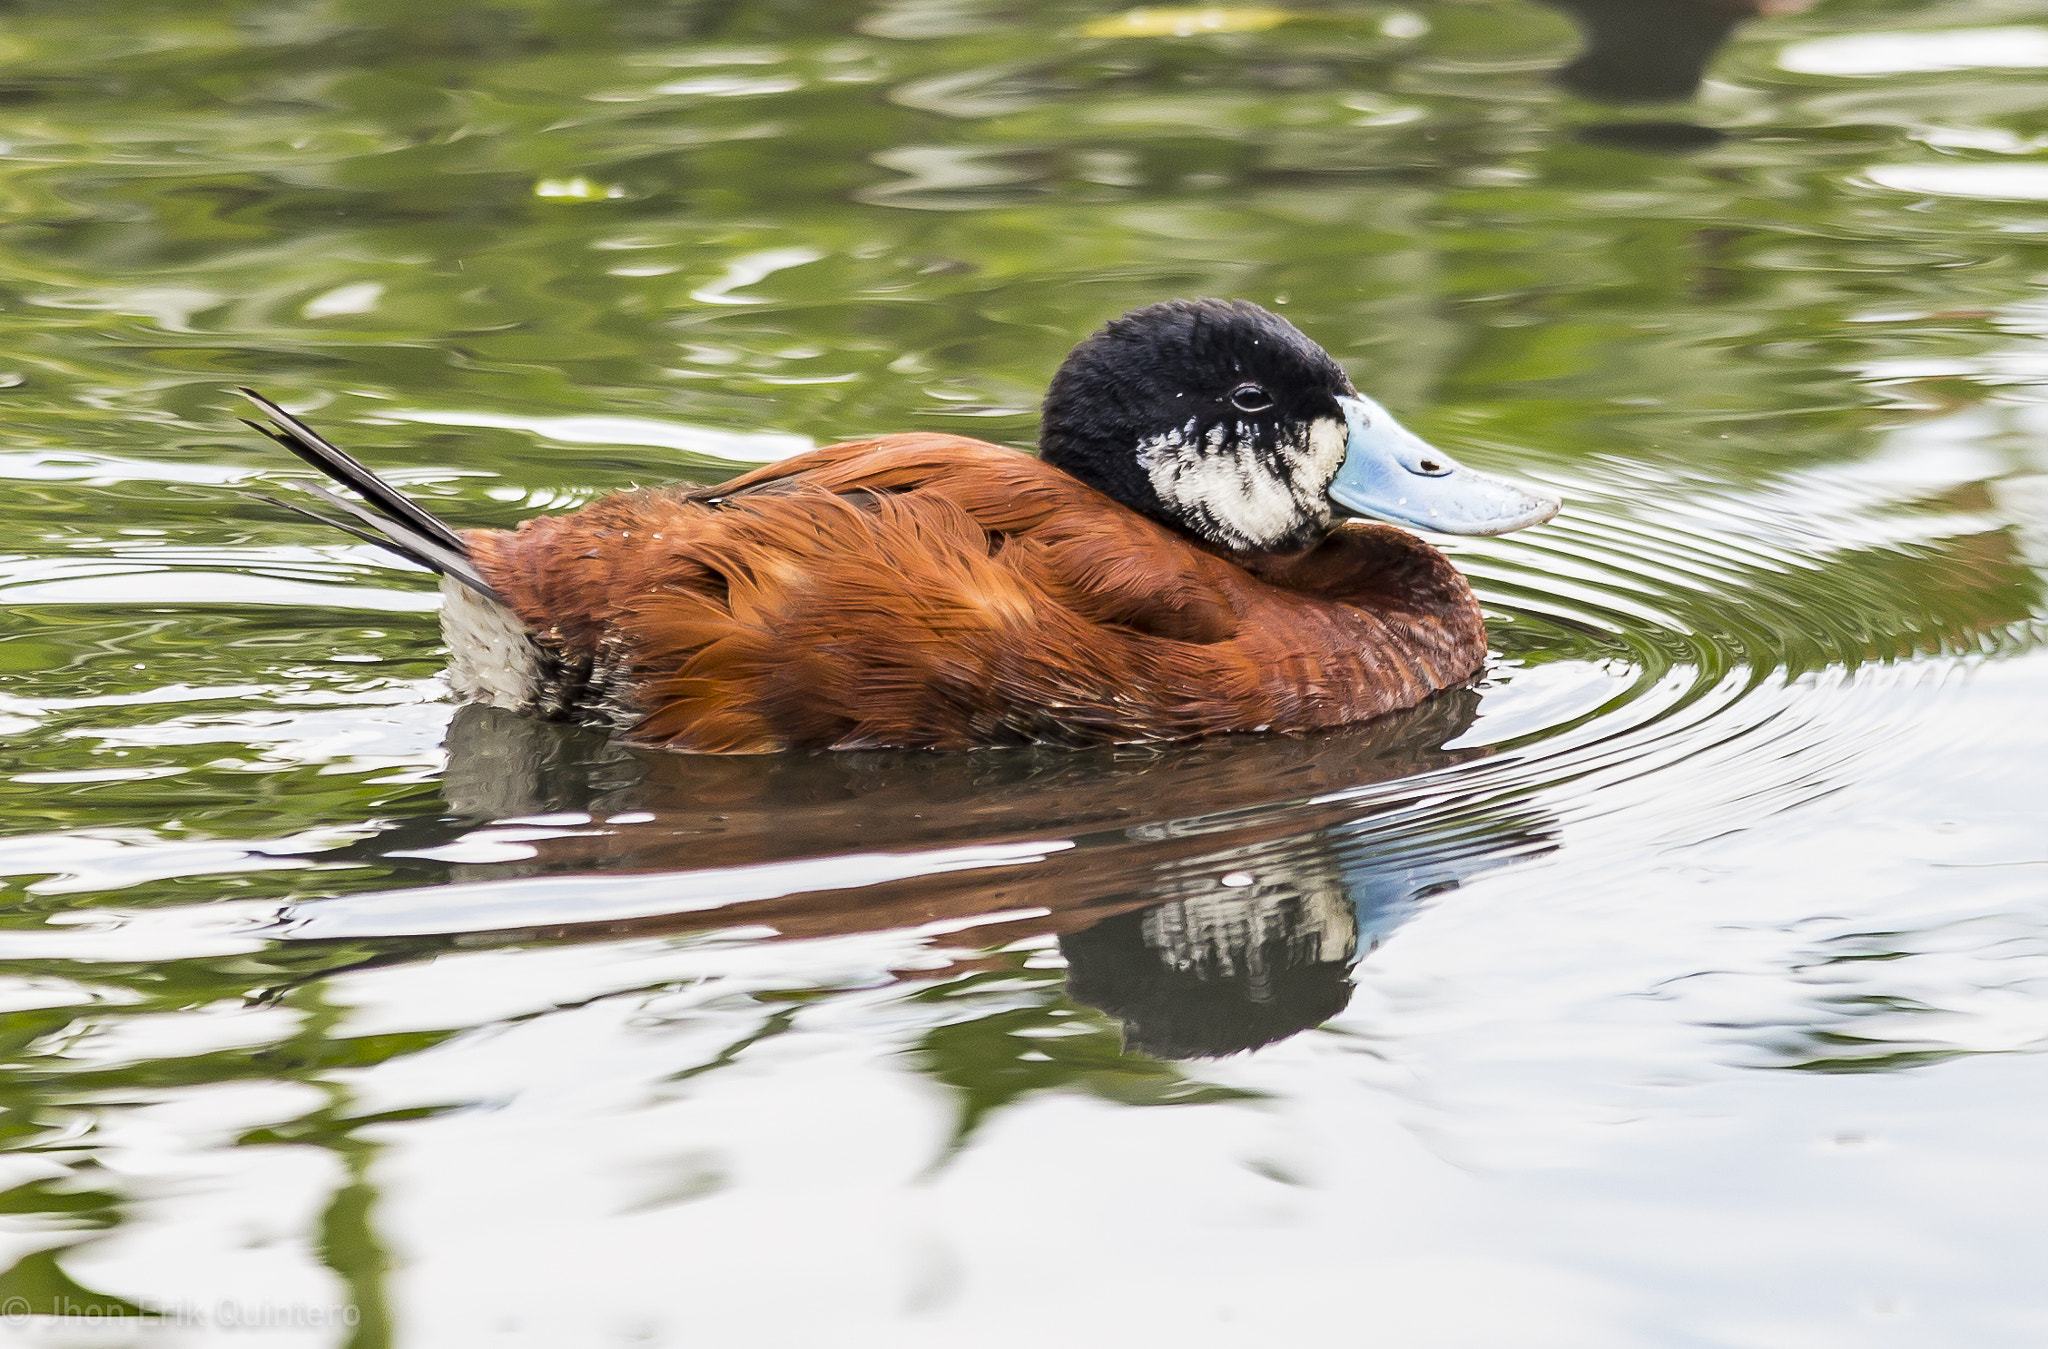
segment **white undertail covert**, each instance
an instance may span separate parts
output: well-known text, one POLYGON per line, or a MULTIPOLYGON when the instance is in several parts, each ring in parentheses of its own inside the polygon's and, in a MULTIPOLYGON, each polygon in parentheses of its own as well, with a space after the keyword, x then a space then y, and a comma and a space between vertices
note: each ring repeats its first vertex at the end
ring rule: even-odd
POLYGON ((506 606, 451 578, 442 578, 442 631, 449 653, 448 682, 453 692, 464 700, 516 711, 530 710, 538 703, 543 684, 542 655, 524 624, 506 606))

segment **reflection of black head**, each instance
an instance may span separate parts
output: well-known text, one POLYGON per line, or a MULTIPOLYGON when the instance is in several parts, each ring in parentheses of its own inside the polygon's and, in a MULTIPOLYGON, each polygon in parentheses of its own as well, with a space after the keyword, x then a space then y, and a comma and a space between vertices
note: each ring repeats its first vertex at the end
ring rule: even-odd
POLYGON ((1589 98, 1612 102, 1640 102, 1689 99, 1694 95, 1710 61, 1744 17, 1737 6, 1712 0, 1543 0, 1570 13, 1585 33, 1587 45, 1579 57, 1556 73, 1556 81, 1589 98))
POLYGON ((1067 988, 1072 999, 1101 1009, 1123 1022, 1126 1049, 1166 1059, 1216 1057, 1254 1049, 1321 1024, 1345 1009, 1353 992, 1348 972, 1355 949, 1355 915, 1340 885, 1290 882, 1233 890, 1220 887, 1139 912, 1123 914, 1059 939, 1069 965, 1067 988))
POLYGON ((1230 849, 1179 865, 1154 891, 1174 898, 1061 936, 1069 996, 1122 1020, 1126 1048, 1162 1058, 1212 1057, 1255 1049, 1324 1023, 1349 1005, 1353 959, 1376 948, 1428 900, 1478 874, 1553 849, 1553 825, 1543 812, 1502 802, 1477 812, 1460 809, 1358 821, 1285 846, 1230 849))

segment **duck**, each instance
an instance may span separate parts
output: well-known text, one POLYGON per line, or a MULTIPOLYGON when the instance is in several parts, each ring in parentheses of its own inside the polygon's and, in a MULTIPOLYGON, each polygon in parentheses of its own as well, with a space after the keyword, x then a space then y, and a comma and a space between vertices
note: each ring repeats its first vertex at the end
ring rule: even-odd
POLYGON ((1291 323, 1250 301, 1168 300, 1118 316, 1072 348, 1043 398, 1037 455, 961 436, 917 431, 846 441, 769 464, 713 487, 684 483, 628 490, 508 529, 453 529, 268 397, 243 389, 268 420, 248 423, 333 481, 300 484, 332 513, 269 498, 441 575, 449 686, 460 700, 603 729, 631 745, 707 754, 1141 744, 1237 733, 1297 733, 1372 720, 1472 680, 1488 656, 1483 613, 1449 557, 1411 531, 1495 535, 1550 520, 1558 498, 1458 464, 1356 389, 1341 364, 1291 323))

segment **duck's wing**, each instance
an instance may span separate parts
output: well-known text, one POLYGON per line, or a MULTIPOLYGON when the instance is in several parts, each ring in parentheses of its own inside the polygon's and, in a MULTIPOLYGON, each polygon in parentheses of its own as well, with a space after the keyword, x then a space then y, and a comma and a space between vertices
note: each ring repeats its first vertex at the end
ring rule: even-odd
POLYGON ((961 436, 919 432, 835 445, 753 471, 731 482, 691 494, 691 499, 721 504, 772 495, 824 491, 862 505, 883 497, 928 497, 948 502, 983 532, 988 552, 1043 593, 1072 608, 1087 621, 1184 641, 1210 644, 1228 639, 1238 627, 1231 591, 1245 580, 1240 570, 1029 454, 961 436))

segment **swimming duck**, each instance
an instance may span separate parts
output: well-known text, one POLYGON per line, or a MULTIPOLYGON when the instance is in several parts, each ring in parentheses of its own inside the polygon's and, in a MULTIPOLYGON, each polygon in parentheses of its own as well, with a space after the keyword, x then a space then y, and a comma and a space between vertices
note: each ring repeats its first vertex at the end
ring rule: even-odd
POLYGON ((1161 302, 1114 319, 1071 352, 1044 398, 1038 457, 952 434, 899 434, 832 445, 760 468, 714 488, 680 485, 629 491, 509 530, 454 531, 277 405, 246 389, 274 424, 256 427, 355 493, 362 503, 306 483, 340 518, 305 512, 442 574, 450 685, 460 697, 536 716, 603 726, 636 743, 699 752, 1146 742, 1242 731, 1294 732, 1370 719, 1471 679, 1487 651, 1479 604, 1447 557, 1398 525, 1456 534, 1498 534, 1550 519, 1557 500, 1463 467, 1406 430, 1294 325, 1251 303, 1204 299, 1161 302))

